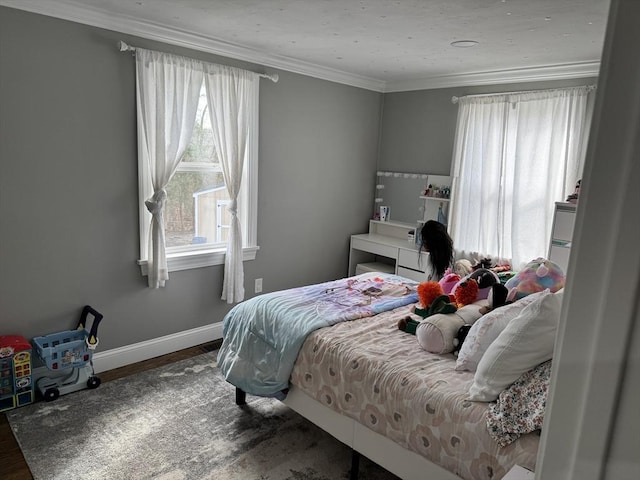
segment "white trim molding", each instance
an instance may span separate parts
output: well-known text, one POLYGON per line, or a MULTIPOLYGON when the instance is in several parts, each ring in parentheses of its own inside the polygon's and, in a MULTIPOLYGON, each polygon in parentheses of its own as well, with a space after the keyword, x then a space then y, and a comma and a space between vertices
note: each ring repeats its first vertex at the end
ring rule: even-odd
POLYGON ((304 61, 251 48, 213 37, 198 35, 168 26, 141 21, 130 16, 114 15, 74 0, 0 0, 0 5, 123 33, 209 53, 249 62, 294 73, 383 93, 466 86, 540 81, 597 76, 599 69, 599 61, 544 66, 498 71, 481 72, 442 76, 395 82, 389 82, 334 69, 304 61))
MULTIPOLYGON (((191 251, 167 254, 167 266, 169 272, 198 268, 216 265, 224 265, 225 262, 226 248, 216 249, 198 251, 191 251)), ((243 248, 243 261, 254 260, 260 247, 257 246, 253 247, 247 247, 243 248)), ((148 275, 147 260, 137 260, 137 263, 140 267, 143 276, 148 275)))
POLYGON ((196 328, 157 338, 93 354, 94 371, 98 373, 121 367, 191 347, 217 340, 222 339, 223 323, 214 324, 196 328))
POLYGON ((514 69, 490 71, 416 79, 407 81, 392 82, 386 85, 385 92, 395 92, 479 85, 487 85, 528 82, 591 77, 598 77, 600 62, 593 61, 547 66, 530 67, 514 69))

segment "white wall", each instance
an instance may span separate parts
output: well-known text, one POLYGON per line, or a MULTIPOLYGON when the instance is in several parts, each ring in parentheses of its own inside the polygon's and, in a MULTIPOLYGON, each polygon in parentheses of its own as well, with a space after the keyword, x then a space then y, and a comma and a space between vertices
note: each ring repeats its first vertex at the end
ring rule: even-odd
POLYGON ((564 308, 553 361, 552 385, 550 390, 536 476, 540 480, 638 480, 640 471, 640 417, 638 413, 639 384, 637 376, 629 382, 629 376, 638 372, 638 325, 640 302, 640 180, 640 57, 635 50, 640 43, 640 3, 636 0, 613 0, 611 9, 593 121, 569 266, 564 308))

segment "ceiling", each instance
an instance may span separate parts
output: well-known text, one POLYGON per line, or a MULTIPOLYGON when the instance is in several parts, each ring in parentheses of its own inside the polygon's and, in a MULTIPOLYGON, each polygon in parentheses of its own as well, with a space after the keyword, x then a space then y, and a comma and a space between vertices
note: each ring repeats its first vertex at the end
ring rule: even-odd
POLYGON ((597 75, 603 44, 609 0, 245 0, 0 0, 0 4, 88 24, 308 75, 379 91, 393 91, 597 75), (461 39, 479 42, 473 47, 457 48, 450 44, 461 39))

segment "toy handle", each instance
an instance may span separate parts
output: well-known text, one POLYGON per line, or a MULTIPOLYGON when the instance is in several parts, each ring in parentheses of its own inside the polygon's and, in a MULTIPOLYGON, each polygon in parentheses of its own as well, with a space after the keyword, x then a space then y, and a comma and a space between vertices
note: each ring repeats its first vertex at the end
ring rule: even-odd
POLYGON ((86 323, 88 314, 91 313, 94 317, 91 329, 87 338, 87 343, 88 347, 94 349, 98 343, 98 339, 97 335, 98 329, 99 324, 103 317, 104 316, 90 306, 86 305, 83 309, 80 320, 77 327, 78 330, 86 328, 86 323))

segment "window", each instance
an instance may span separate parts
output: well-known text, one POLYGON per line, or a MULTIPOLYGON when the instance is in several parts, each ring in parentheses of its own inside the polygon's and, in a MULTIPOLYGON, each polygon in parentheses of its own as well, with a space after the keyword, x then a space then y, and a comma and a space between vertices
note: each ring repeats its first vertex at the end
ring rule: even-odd
POLYGON ((167 193, 167 201, 164 214, 167 254, 193 249, 193 245, 199 245, 198 249, 225 246, 227 238, 219 234, 219 227, 224 220, 228 226, 228 213, 225 217, 226 208, 219 208, 229 204, 230 200, 219 161, 215 150, 211 122, 208 110, 206 91, 203 84, 200 94, 194 130, 190 143, 166 189, 167 193))
POLYGON ((452 212, 450 216, 451 234, 459 256, 489 256, 496 260, 508 260, 516 270, 533 259, 547 256, 555 202, 562 201, 573 191, 581 170, 588 130, 587 97, 593 87, 576 87, 562 89, 510 94, 469 96, 460 99, 453 165, 452 212))
MULTIPOLYGON (((232 202, 225 184, 222 164, 215 146, 227 147, 241 143, 245 146, 242 166, 235 178, 242 176, 237 201, 237 216, 240 222, 241 244, 234 242, 232 257, 238 261, 254 259, 258 248, 256 242, 257 208, 257 85, 257 74, 227 67, 142 49, 136 49, 137 70, 140 224, 140 264, 143 275, 147 275, 154 263, 154 278, 149 277, 150 286, 164 286, 167 272, 224 263, 230 247, 226 244, 231 234, 231 214, 227 208, 232 202), (228 128, 214 128, 209 105, 217 105, 214 112, 220 118, 229 118, 221 109, 237 108, 243 110, 245 123, 228 128), (230 88, 244 89, 250 101, 222 104, 230 88), (154 225, 150 211, 155 207, 155 225, 162 219, 163 230, 154 225), (238 140, 228 135, 244 135, 238 140), (153 178, 158 186, 154 193, 153 178)), ((225 158, 239 158, 231 153, 225 153, 225 158)), ((243 294, 235 293, 236 302, 243 294)), ((238 168, 239 162, 228 168, 238 168)), ((225 267, 225 288, 227 272, 225 267)))

